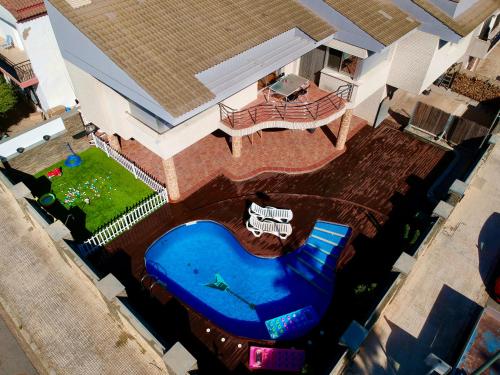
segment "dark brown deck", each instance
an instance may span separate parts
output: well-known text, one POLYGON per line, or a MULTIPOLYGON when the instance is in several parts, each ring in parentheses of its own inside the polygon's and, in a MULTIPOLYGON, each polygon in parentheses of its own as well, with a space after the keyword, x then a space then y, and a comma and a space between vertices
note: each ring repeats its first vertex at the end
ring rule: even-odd
POLYGON ((197 314, 182 306, 159 287, 153 288, 154 300, 142 300, 145 293, 140 290, 138 282, 145 272, 143 261, 145 251, 152 242, 166 231, 178 225, 192 220, 207 219, 218 221, 230 229, 250 252, 263 256, 278 256, 294 249, 303 243, 318 218, 350 225, 353 229, 350 245, 343 252, 339 265, 343 270, 338 273, 336 293, 330 309, 319 328, 295 346, 309 347, 305 340, 312 340, 313 354, 309 353, 320 366, 329 366, 327 359, 332 357, 338 335, 350 320, 367 318, 361 312, 353 311, 366 309, 374 300, 358 300, 351 292, 357 284, 377 281, 380 288, 390 272, 390 267, 402 250, 398 235, 402 225, 410 220, 416 210, 426 210, 425 193, 447 160, 444 151, 407 136, 387 123, 378 129, 364 128, 348 142, 347 152, 316 172, 300 175, 266 174, 244 182, 234 182, 221 175, 180 203, 168 205, 158 211, 107 246, 106 252, 94 259, 101 267, 111 271, 127 284, 131 294, 150 306, 144 309, 147 318, 162 336, 181 341, 198 354, 206 371, 215 371, 210 359, 214 355, 228 368, 241 372, 248 356, 247 341, 228 335, 197 314), (270 235, 256 239, 245 229, 246 208, 251 200, 273 206, 290 208, 294 211, 293 234, 284 242, 270 235), (325 349, 329 356, 317 358, 325 349), (209 335, 205 331, 207 327, 213 329, 209 335), (227 338, 223 344, 220 340, 221 336, 227 338), (238 343, 244 346, 240 349, 236 348, 238 343), (326 331, 324 335, 319 335, 320 330, 326 331), (317 345, 324 350, 314 350, 317 345))

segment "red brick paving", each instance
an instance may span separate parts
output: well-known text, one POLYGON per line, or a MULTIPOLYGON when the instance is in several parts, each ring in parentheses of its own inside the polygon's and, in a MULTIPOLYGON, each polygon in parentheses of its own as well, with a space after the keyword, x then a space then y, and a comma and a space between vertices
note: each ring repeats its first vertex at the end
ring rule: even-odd
MULTIPOLYGON (((345 151, 336 150, 334 146, 340 123, 340 118, 327 126, 317 129, 312 133, 300 130, 270 130, 243 139, 242 157, 236 159, 232 157, 229 138, 221 132, 209 135, 175 156, 174 157, 182 200, 186 198, 205 184, 217 176, 222 174, 235 181, 245 180, 266 172, 278 172, 292 174, 311 172, 320 168, 340 155, 345 151)), ((131 159, 162 182, 165 181, 161 158, 136 141, 122 141, 122 152, 131 159)), ((349 138, 355 135, 367 123, 362 119, 354 116, 349 138)))

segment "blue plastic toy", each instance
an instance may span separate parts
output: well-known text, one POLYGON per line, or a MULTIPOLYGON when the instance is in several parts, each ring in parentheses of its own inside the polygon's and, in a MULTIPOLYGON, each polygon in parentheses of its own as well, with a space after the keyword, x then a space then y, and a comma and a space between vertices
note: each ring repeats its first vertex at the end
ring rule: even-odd
POLYGON ((76 154, 72 149, 69 143, 67 143, 67 147, 71 154, 66 159, 64 163, 66 167, 71 168, 77 167, 81 165, 82 164, 82 160, 81 157, 76 154))

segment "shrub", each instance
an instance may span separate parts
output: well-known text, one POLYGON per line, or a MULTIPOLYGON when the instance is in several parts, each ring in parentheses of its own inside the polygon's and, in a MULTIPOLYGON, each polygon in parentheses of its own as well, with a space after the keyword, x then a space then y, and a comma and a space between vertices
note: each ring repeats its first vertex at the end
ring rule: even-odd
POLYGON ((17 96, 12 85, 6 82, 5 80, 1 79, 0 82, 0 116, 3 115, 14 107, 17 101, 17 96))

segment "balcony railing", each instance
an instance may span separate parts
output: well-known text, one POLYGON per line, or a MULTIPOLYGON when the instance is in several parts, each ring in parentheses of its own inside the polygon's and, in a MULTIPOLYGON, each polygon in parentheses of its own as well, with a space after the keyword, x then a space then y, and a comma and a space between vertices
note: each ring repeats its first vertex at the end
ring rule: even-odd
POLYGON ((221 121, 233 129, 239 130, 247 128, 263 122, 272 121, 283 121, 292 123, 303 122, 311 122, 328 117, 333 113, 338 111, 345 106, 346 102, 350 100, 353 88, 353 84, 348 84, 340 87, 334 92, 328 94, 313 102, 268 102, 260 104, 240 110, 233 109, 221 103, 219 104, 221 121))
POLYGON ((1 68, 14 79, 20 83, 29 81, 35 77, 31 64, 32 63, 28 60, 21 62, 15 63, 10 60, 5 56, 0 53, 0 68, 1 68))

